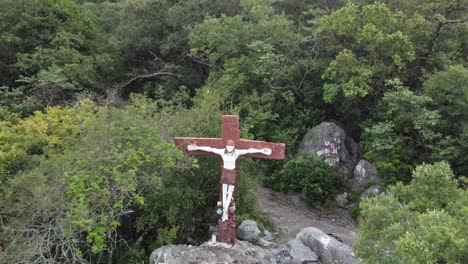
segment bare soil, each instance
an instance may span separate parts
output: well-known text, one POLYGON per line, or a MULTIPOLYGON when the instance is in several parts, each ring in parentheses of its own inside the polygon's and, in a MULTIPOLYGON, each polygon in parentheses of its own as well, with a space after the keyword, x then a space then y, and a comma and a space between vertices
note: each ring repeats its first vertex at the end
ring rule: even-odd
POLYGON ((276 224, 278 231, 278 235, 276 242, 280 243, 288 241, 294 238, 298 232, 307 227, 315 227, 343 242, 348 245, 352 245, 356 239, 356 235, 357 227, 355 222, 350 216, 347 211, 339 208, 329 210, 325 213, 309 208, 307 204, 299 194, 286 194, 274 191, 265 187, 259 187, 257 199, 257 207, 260 213, 271 218, 276 224))

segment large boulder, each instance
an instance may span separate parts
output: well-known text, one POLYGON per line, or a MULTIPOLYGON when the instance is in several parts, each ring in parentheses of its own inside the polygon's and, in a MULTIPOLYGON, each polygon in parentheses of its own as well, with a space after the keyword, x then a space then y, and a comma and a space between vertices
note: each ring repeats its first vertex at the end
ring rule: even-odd
POLYGON ((355 259, 355 257, 350 246, 346 245, 332 237, 326 234, 320 230, 312 227, 304 228, 300 233, 297 234, 296 239, 299 240, 306 246, 317 253, 319 258, 322 263, 334 263, 347 264, 360 263, 359 259, 355 259))
POLYGON ((286 245, 280 245, 272 244, 267 247, 262 247, 254 245, 246 241, 238 241, 233 245, 223 243, 211 242, 207 242, 199 246, 176 245, 164 246, 154 251, 150 256, 150 264, 172 264, 189 263, 218 264, 222 263, 257 264, 269 264, 273 263, 282 264, 319 264, 320 262, 317 254, 298 240, 292 240, 286 245))
POLYGON ((307 154, 321 156, 325 157, 327 162, 330 166, 335 168, 340 172, 346 174, 350 174, 356 161, 353 157, 357 157, 358 147, 352 140, 348 140, 352 146, 354 152, 352 156, 346 146, 346 135, 345 131, 332 122, 324 122, 319 125, 309 130, 300 143, 298 152, 302 154, 307 154))
POLYGON ((277 258, 279 249, 262 248, 245 241, 237 241, 233 246, 228 244, 207 242, 199 246, 173 245, 161 247, 153 252, 150 257, 150 264, 170 264, 193 263, 213 264, 224 263, 253 263, 264 264, 277 263, 277 258))
POLYGON ((259 236, 261 232, 256 222, 252 220, 245 220, 238 226, 237 231, 237 236, 240 240, 251 241, 255 241, 259 239, 259 236))
POLYGON ((284 264, 302 264, 306 263, 310 264, 315 263, 320 263, 317 253, 313 251, 308 247, 303 244, 300 240, 295 239, 287 242, 287 248, 279 253, 277 259, 277 263, 284 264))
POLYGON ((378 176, 377 170, 375 166, 366 160, 360 160, 356 166, 354 170, 354 175, 350 182, 350 186, 352 190, 356 190, 363 189, 373 184, 378 184, 376 185, 382 184, 383 180, 378 176))

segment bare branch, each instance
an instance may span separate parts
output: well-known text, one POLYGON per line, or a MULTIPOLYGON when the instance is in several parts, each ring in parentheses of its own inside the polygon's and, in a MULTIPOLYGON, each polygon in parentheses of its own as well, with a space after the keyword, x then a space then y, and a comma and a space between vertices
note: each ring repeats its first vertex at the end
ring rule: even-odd
POLYGON ((150 50, 147 50, 154 58, 155 61, 157 61, 161 62, 164 66, 166 69, 168 66, 164 60, 163 60, 158 56, 150 50))
POLYGON ((211 64, 204 61, 200 60, 193 56, 191 56, 188 54, 187 54, 183 57, 188 57, 194 61, 198 63, 209 67, 219 69, 217 70, 222 70, 222 68, 214 64, 211 64))
POLYGON ((303 84, 303 83, 305 80, 309 72, 310 72, 314 69, 310 69, 306 70, 306 71, 302 77, 302 78, 298 86, 297 87, 297 88, 301 89, 300 88, 303 84))
POLYGON ((105 108, 109 108, 107 107, 114 102, 116 98, 116 96, 119 91, 118 89, 108 89, 109 91, 109 93, 107 97, 106 96, 105 108))
POLYGON ((123 84, 118 86, 121 89, 129 85, 138 80, 142 79, 146 79, 151 78, 162 75, 170 75, 174 76, 176 75, 171 72, 165 71, 160 71, 156 72, 148 74, 139 75, 132 78, 123 84))
POLYGON ((468 19, 468 18, 462 18, 464 19, 459 19, 447 20, 441 23, 446 24, 453 24, 466 22, 468 19))

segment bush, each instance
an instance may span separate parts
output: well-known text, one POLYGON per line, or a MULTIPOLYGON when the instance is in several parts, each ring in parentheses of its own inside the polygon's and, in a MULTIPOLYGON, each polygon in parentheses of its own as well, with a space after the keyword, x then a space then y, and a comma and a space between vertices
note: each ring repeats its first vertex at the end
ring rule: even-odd
MULTIPOLYGON (((132 241, 131 235, 144 237, 144 233, 136 226, 135 221, 144 229, 166 227, 154 225, 153 219, 144 218, 145 202, 151 203, 162 187, 162 179, 170 177, 176 173, 174 169, 184 165, 182 153, 170 142, 164 141, 159 134, 159 127, 151 120, 131 109, 109 109, 100 108, 96 113, 87 115, 87 119, 81 123, 82 128, 71 121, 76 119, 77 113, 65 107, 59 112, 48 109, 46 119, 39 113, 23 122, 25 128, 28 120, 45 120, 43 137, 35 136, 46 143, 43 148, 46 155, 36 155, 37 167, 17 174, 5 186, 5 197, 0 200, 0 211, 5 213, 2 223, 1 237, 8 246, 0 255, 12 263, 23 261, 30 262, 78 262, 106 252, 110 255, 126 241, 132 241), (79 141, 79 144, 64 144, 79 141), (16 253, 21 249, 22 255, 16 253)), ((166 233, 163 238, 157 237, 159 241, 166 242, 176 235, 172 233, 166 233)), ((193 208, 190 200, 188 211, 193 208)))
POLYGON ((300 155, 287 161, 281 170, 273 174, 273 176, 265 179, 265 183, 274 189, 284 191, 303 192, 306 198, 311 205, 322 205, 331 197, 335 194, 337 188, 342 187, 345 177, 328 166, 322 158, 316 156, 300 155))
POLYGON ((361 220, 358 238, 355 248, 357 255, 362 258, 364 263, 467 263, 468 259, 467 249, 468 226, 466 222, 468 215, 468 195, 465 189, 459 188, 449 165, 445 161, 431 165, 424 164, 417 167, 413 174, 413 180, 407 186, 401 183, 388 187, 391 194, 387 195, 382 194, 361 203, 361 220))
POLYGON ((61 152, 65 147, 70 146, 79 142, 78 136, 82 131, 83 125, 93 113, 92 102, 88 100, 84 100, 72 107, 66 107, 56 106, 47 108, 42 112, 37 110, 33 115, 23 119, 0 108, 0 183, 4 183, 16 173, 26 169, 33 157, 43 154, 50 155, 61 152))

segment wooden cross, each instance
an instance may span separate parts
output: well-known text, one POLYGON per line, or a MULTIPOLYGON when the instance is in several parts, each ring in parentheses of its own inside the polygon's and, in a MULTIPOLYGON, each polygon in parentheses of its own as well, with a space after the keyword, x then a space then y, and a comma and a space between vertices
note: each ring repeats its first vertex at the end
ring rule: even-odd
POLYGON ((285 144, 281 143, 273 143, 258 141, 240 139, 239 117, 234 115, 223 115, 222 138, 204 138, 182 137, 175 137, 176 146, 186 153, 197 155, 220 155, 223 159, 222 171, 220 181, 221 192, 220 193, 220 202, 218 202, 219 209, 222 215, 218 222, 216 238, 218 242, 234 242, 236 237, 235 194, 237 190, 236 182, 237 168, 235 164, 235 160, 238 156, 243 155, 248 157, 279 160, 285 158, 285 144), (235 151, 229 152, 227 145, 235 143, 235 151), (236 155, 233 162, 232 155, 236 155))

